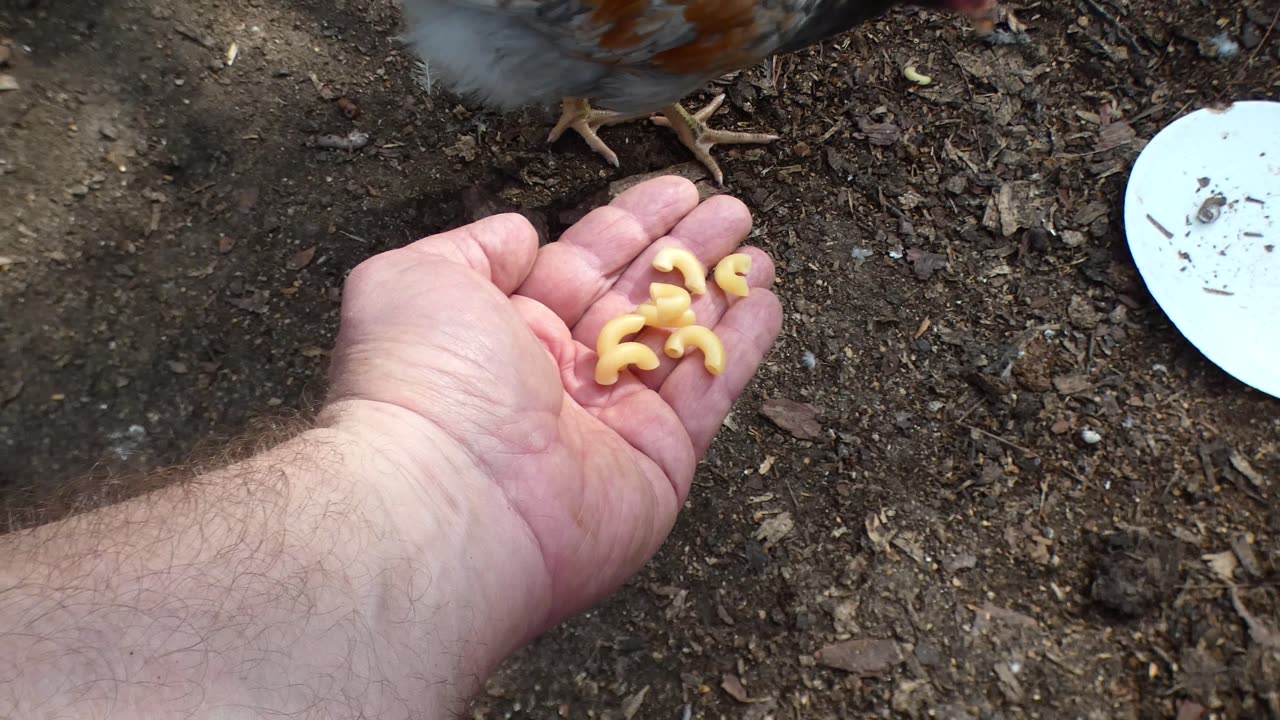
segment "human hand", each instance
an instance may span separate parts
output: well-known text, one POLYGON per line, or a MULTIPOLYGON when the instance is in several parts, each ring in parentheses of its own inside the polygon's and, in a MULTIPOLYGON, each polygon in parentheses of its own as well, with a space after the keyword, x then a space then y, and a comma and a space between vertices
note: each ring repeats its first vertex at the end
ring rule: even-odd
MULTIPOLYGON (((559 241, 538 250, 535 230, 519 215, 495 216, 375 257, 358 266, 348 279, 331 376, 331 392, 324 419, 383 448, 404 471, 390 490, 404 526, 454 510, 478 538, 506 537, 502 542, 477 542, 470 562, 479 570, 508 574, 501 587, 535 613, 528 624, 535 633, 597 601, 639 569, 660 547, 689 491, 695 465, 780 331, 781 308, 768 288, 775 278, 772 260, 755 248, 739 249, 752 224, 745 205, 725 195, 700 203, 693 184, 678 178, 660 178, 635 187, 567 230, 559 241), (725 345, 728 367, 721 377, 709 375, 698 352, 604 388, 594 383, 595 339, 604 323, 647 300, 650 281, 679 282, 651 268, 652 256, 666 245, 685 246, 709 266, 733 251, 752 254, 751 296, 730 302, 714 283, 692 305, 700 323, 714 329, 725 345), (511 562, 512 557, 537 558, 537 564, 511 562)), ((661 353, 664 331, 646 329, 637 339, 661 353)))
MULTIPOLYGON (((695 464, 778 332, 781 312, 771 292, 772 263, 755 249, 750 297, 730 303, 714 286, 694 303, 698 318, 722 336, 729 369, 713 378, 696 355, 606 388, 594 384, 594 340, 603 323, 646 299, 653 256, 662 245, 682 244, 710 265, 745 239, 751 220, 741 202, 722 196, 700 204, 688 181, 666 178, 641 185, 586 218, 539 252, 533 230, 518 216, 495 217, 373 258, 354 270, 348 282, 328 401, 317 426, 239 462, 194 470, 190 479, 111 506, 0 538, 0 577, 6 590, 0 608, 0 716, 238 716, 244 714, 455 717, 486 674, 520 644, 615 588, 658 549, 689 489, 695 464)), ((656 348, 664 334, 649 330, 639 338, 656 348)))

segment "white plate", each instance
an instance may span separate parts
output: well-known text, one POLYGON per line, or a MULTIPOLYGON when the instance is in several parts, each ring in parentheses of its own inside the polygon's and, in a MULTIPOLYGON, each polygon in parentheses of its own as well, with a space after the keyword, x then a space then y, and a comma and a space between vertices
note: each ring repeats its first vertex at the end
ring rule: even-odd
POLYGON ((1240 381, 1280 398, 1280 102, 1237 102, 1225 110, 1204 109, 1182 117, 1161 131, 1142 151, 1129 177, 1125 202, 1126 235, 1134 260, 1152 295, 1181 333, 1213 362, 1240 381), (1215 195, 1225 201, 1210 223, 1197 218, 1201 210, 1215 195))

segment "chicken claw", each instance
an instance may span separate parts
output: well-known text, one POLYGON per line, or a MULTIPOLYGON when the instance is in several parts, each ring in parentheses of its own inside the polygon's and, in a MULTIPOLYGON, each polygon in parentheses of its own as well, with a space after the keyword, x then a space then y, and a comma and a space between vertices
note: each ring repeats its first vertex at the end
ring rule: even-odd
POLYGON ((717 185, 723 185, 723 174, 717 163, 710 155, 710 149, 717 144, 767 144, 780 138, 774 134, 715 130, 708 127, 706 122, 723 104, 726 95, 720 94, 707 105, 695 113, 691 113, 678 103, 668 106, 661 111, 663 117, 654 117, 653 122, 660 126, 673 128, 680 140, 709 171, 717 185))
POLYGON ((585 99, 567 97, 562 100, 562 115, 548 136, 548 143, 556 142, 565 131, 571 129, 581 136, 591 148, 601 155, 615 167, 619 167, 618 157, 597 134, 597 130, 604 127, 648 117, 650 113, 629 114, 593 109, 585 99))

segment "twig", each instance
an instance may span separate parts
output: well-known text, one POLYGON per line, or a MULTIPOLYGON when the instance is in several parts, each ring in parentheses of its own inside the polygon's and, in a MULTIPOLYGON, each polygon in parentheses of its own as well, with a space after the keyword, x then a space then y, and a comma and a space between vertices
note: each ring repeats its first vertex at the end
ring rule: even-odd
POLYGON ((983 436, 1012 448, 1018 450, 1027 456, 1039 458, 1038 454, 1026 448, 1004 438, 974 426, 965 424, 964 427, 983 436))
POLYGON ((1280 9, 1277 9, 1270 24, 1258 45, 1254 48, 1245 64, 1237 74, 1236 80, 1238 81, 1245 71, 1249 68, 1263 48, 1267 46, 1267 42, 1280 19, 1280 9))
MULTIPOLYGON (((784 483, 792 501, 797 518, 799 518, 800 512, 800 507, 794 491, 791 486, 789 480, 784 480, 784 483)), ((801 523, 801 532, 804 540, 807 544, 809 541, 806 524, 801 523)))

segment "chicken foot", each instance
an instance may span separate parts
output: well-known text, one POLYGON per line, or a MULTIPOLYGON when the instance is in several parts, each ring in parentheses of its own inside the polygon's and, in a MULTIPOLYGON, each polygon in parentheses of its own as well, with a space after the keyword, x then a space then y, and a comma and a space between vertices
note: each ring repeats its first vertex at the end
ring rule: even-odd
MULTIPOLYGON (((709 152, 716 144, 765 144, 778 140, 778 135, 717 130, 709 128, 706 121, 723 105, 725 97, 722 93, 700 110, 691 113, 678 103, 662 108, 661 116, 651 117, 655 124, 673 129, 679 139, 708 170, 718 185, 723 185, 723 172, 709 152)), ((563 98, 561 117, 549 134, 548 142, 556 142, 566 130, 572 130, 581 136, 589 146, 615 167, 619 166, 618 157, 596 133, 600 128, 649 117, 651 113, 628 114, 594 109, 585 98, 563 98)))
POLYGON ((710 129, 705 122, 718 110, 725 100, 725 94, 720 94, 707 105, 693 114, 677 103, 661 109, 662 117, 652 118, 655 124, 673 129, 681 141, 708 170, 718 185, 723 185, 723 174, 718 164, 710 154, 710 149, 718 144, 766 144, 779 139, 775 134, 740 132, 710 129))
POLYGON ((619 167, 618 157, 596 133, 599 128, 650 117, 651 113, 628 114, 594 109, 586 99, 567 97, 562 100, 562 115, 548 136, 548 143, 557 141, 566 130, 572 130, 581 136, 591 148, 601 155, 615 167, 619 167))

